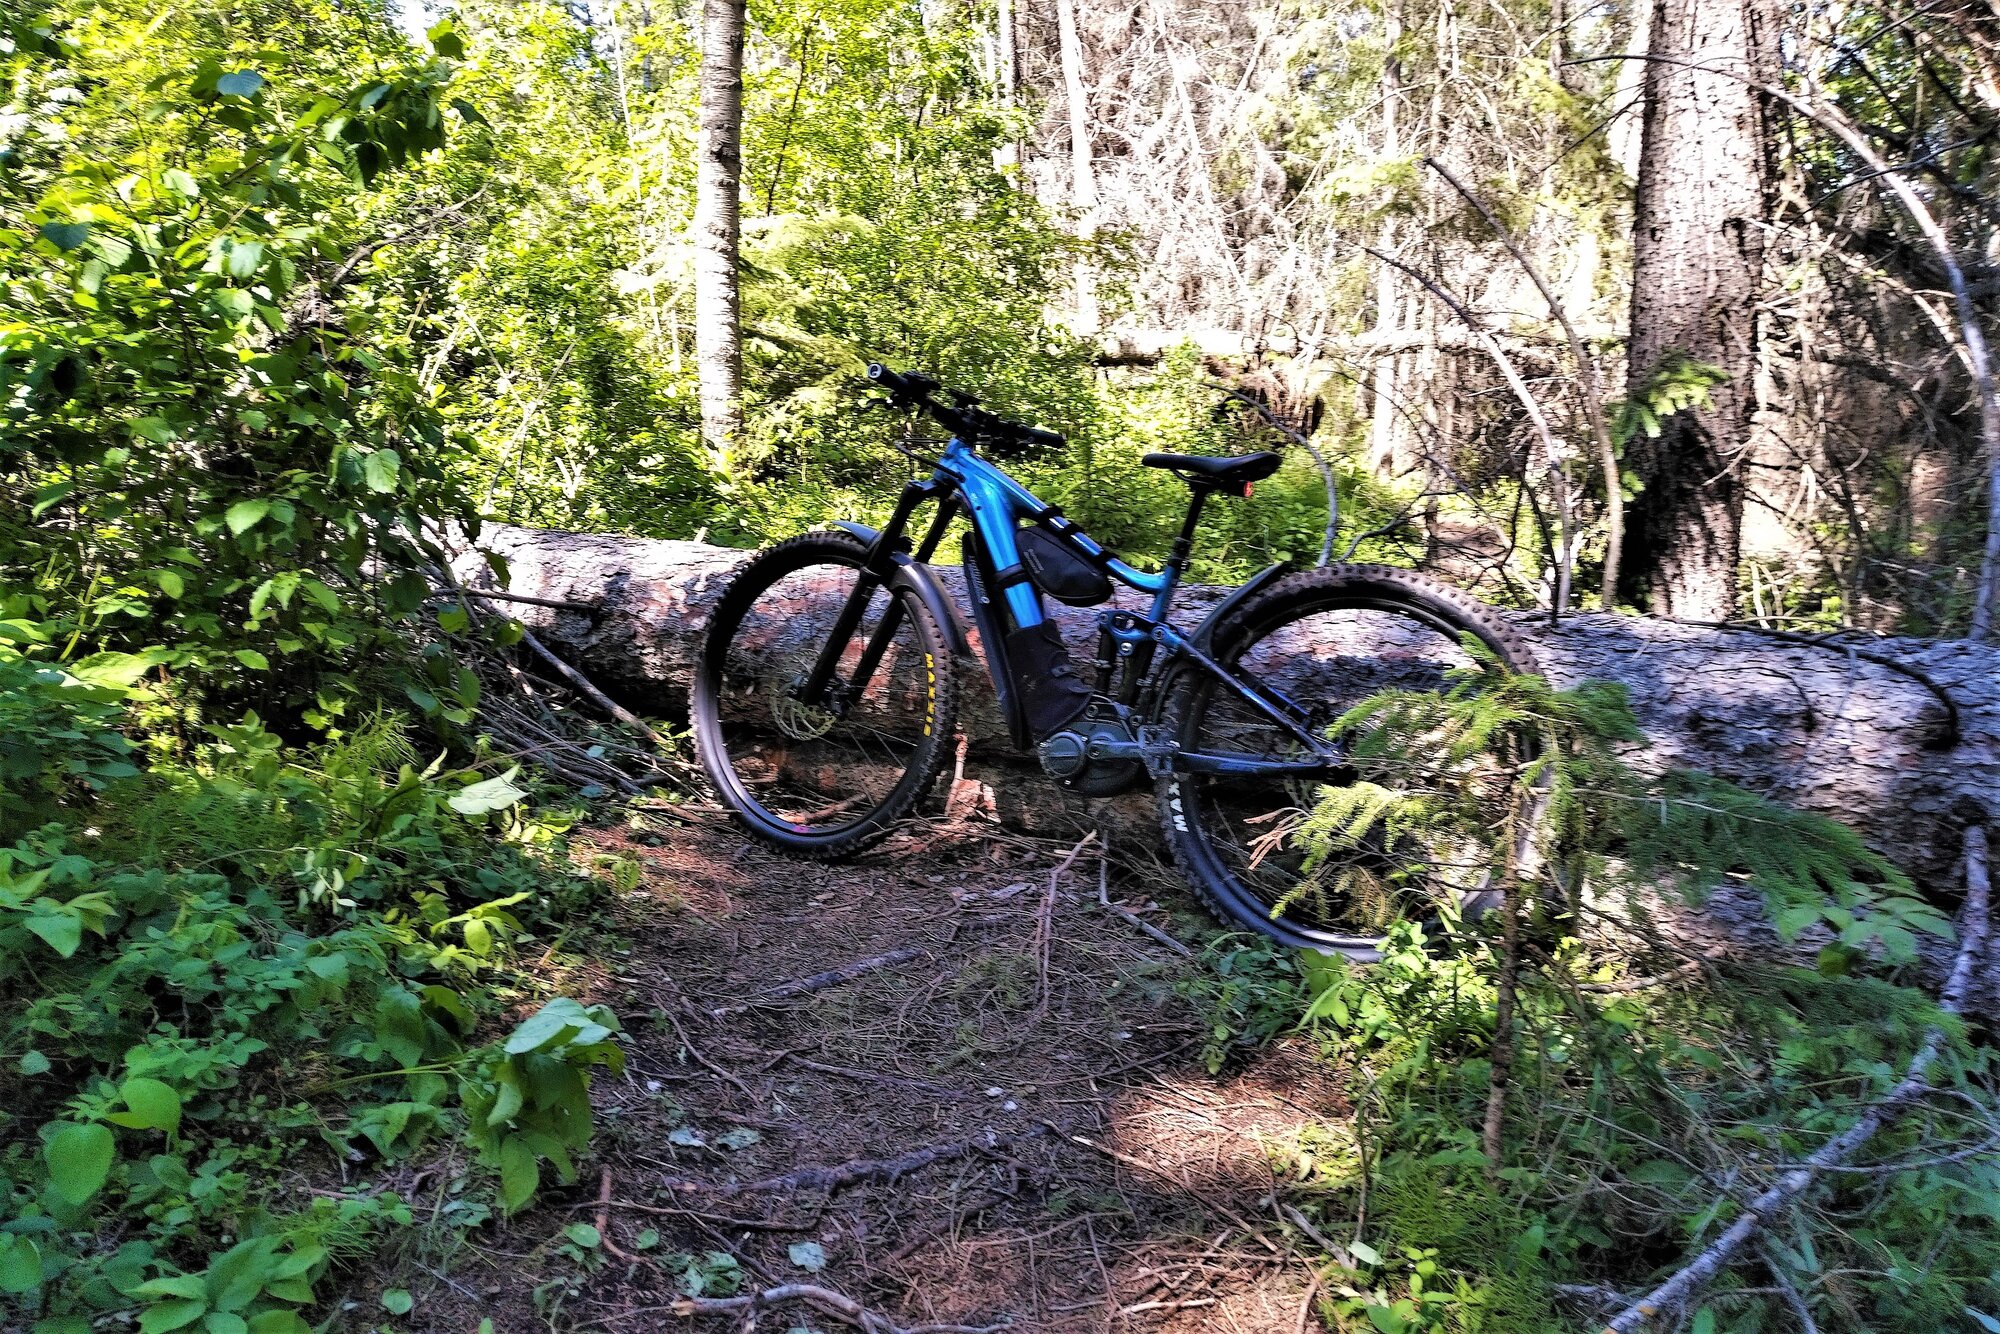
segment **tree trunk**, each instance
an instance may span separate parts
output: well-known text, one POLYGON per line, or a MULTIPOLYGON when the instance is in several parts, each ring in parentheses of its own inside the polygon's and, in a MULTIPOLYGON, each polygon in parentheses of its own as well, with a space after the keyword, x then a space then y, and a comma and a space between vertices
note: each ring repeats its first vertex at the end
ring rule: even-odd
MULTIPOLYGON (((1531 640, 1545 673, 1560 686, 1594 678, 1624 683, 1648 740, 1631 758, 1645 768, 1699 768, 1849 823, 1890 856, 1919 874, 1947 874, 1959 843, 1955 807, 1966 800, 2000 811, 2000 648, 1962 641, 1890 640, 1856 642, 1926 673, 1956 699, 1963 738, 1955 747, 1935 748, 1943 713, 1934 695, 1918 682, 1835 644, 1804 644, 1644 617, 1574 614, 1552 628, 1545 614, 1517 613, 1514 624, 1531 640)), ((707 617, 734 569, 751 554, 703 544, 488 525, 481 540, 511 566, 513 592, 586 605, 588 612, 510 603, 506 607, 614 696, 651 717, 680 714, 707 617)), ((1011 754, 981 666, 962 672, 961 724, 974 759, 992 772, 1008 818, 1027 823, 1057 802, 1028 759, 1011 754)), ((1096 609, 1051 609, 1079 661, 1090 660, 1096 609)), ((1176 623, 1192 629, 1226 590, 1192 586, 1177 601, 1176 623)), ((458 564, 469 586, 491 585, 491 573, 476 555, 458 564)), ((956 566, 938 570, 963 611, 963 589, 956 566)), ((1141 605, 1121 591, 1119 605, 1141 605)))
MULTIPOLYGON (((1371 373, 1370 466, 1379 477, 1394 478, 1405 473, 1409 461, 1400 442, 1414 433, 1402 419, 1400 372, 1404 359, 1391 351, 1377 358, 1371 373)), ((1381 144, 1377 159, 1385 162, 1402 154, 1397 114, 1400 95, 1400 64, 1395 48, 1402 35, 1400 17, 1393 9, 1384 15, 1386 47, 1380 93, 1381 144)), ((1375 336, 1387 341, 1401 332, 1400 273, 1388 262, 1377 262, 1375 336)), ((1378 239, 1378 248, 1385 254, 1395 253, 1394 222, 1385 218, 1378 239)))
POLYGON ((703 442, 714 471, 730 472, 741 429, 741 353, 739 273, 742 69, 745 0, 703 0, 696 212, 694 217, 696 346, 703 442))
MULTIPOLYGON (((1072 163, 1072 204, 1078 215, 1077 230, 1079 239, 1088 242, 1095 238, 1099 203, 1094 170, 1085 60, 1077 19, 1075 0, 1056 0, 1061 68, 1065 84, 1072 163)), ((1087 255, 1078 258, 1075 273, 1075 330, 1081 335, 1095 334, 1101 324, 1093 268, 1087 255)))
POLYGON ((996 19, 996 88, 1001 109, 1010 117, 1008 137, 992 151, 995 171, 1011 172, 1020 166, 1020 145, 1010 118, 1016 110, 1019 73, 1018 37, 1014 0, 998 0, 996 19))
POLYGON ((1763 0, 1657 0, 1649 47, 1660 60, 1647 62, 1643 81, 1645 106, 1635 209, 1633 291, 1627 394, 1638 395, 1662 372, 1683 359, 1719 367, 1730 379, 1714 389, 1710 407, 1683 411, 1663 420, 1658 438, 1635 437, 1628 445, 1628 463, 1644 487, 1630 509, 1623 553, 1623 596, 1659 614, 1721 620, 1734 612, 1744 488, 1742 462, 1751 440, 1758 341, 1757 299, 1763 258, 1768 171, 1760 99, 1740 76, 1761 77, 1774 29, 1757 11, 1763 0), (1689 69, 1687 64, 1731 70, 1738 77, 1689 69))

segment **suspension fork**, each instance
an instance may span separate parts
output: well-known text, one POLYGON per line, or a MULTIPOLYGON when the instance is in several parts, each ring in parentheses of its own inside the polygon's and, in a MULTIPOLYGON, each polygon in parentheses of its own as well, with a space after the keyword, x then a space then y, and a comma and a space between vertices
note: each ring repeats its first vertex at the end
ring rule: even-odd
POLYGON ((842 685, 839 699, 830 698, 838 666, 876 591, 895 577, 898 551, 912 514, 921 503, 942 493, 946 494, 914 559, 923 562, 934 552, 955 513, 956 498, 945 483, 935 478, 907 483, 892 516, 868 550, 857 579, 811 669, 796 693, 803 702, 827 707, 836 714, 843 714, 850 700, 865 688, 905 618, 901 603, 892 597, 850 680, 842 685))

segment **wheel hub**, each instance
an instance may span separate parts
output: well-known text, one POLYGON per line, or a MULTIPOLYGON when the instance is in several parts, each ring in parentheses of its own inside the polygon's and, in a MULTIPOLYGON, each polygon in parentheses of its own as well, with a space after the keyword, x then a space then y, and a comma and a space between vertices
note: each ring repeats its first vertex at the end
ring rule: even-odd
POLYGON ((803 684, 803 676, 781 685, 773 681, 770 690, 773 719, 780 732, 794 741, 818 740, 830 732, 837 721, 836 715, 829 710, 807 703, 799 698, 798 693, 803 684))

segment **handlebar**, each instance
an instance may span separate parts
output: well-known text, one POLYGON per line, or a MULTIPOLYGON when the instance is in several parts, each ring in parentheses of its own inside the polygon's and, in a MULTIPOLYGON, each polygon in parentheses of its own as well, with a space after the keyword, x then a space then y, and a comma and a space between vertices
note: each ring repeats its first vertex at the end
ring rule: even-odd
POLYGON ((943 387, 937 379, 914 372, 898 372, 880 363, 871 363, 866 370, 870 382, 889 391, 891 407, 920 407, 948 429, 971 442, 983 442, 996 451, 1009 446, 1017 448, 1062 446, 1066 438, 1056 432, 1012 422, 979 408, 975 397, 955 391, 947 391, 954 402, 948 405, 934 401, 931 396, 943 387))

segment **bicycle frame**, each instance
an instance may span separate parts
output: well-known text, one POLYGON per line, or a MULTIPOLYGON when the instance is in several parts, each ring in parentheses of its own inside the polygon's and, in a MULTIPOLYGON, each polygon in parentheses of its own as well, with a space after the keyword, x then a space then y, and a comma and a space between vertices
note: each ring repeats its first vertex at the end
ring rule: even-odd
POLYGON ((1029 745, 1005 661, 1000 611, 1019 630, 1047 619, 1041 596, 1022 563, 1016 533, 1022 523, 1042 526, 1072 552, 1123 585, 1152 597, 1148 612, 1100 612, 1096 691, 1109 697, 1114 661, 1124 667, 1117 694, 1123 706, 1137 705, 1159 650, 1210 675, 1296 738, 1313 758, 1294 761, 1180 750, 1161 735, 1130 743, 1100 742, 1094 754, 1105 760, 1142 760, 1151 771, 1253 775, 1310 775, 1338 765, 1342 759, 1330 743, 1307 727, 1308 711, 1264 683, 1245 681, 1168 622, 1174 596, 1187 568, 1194 532, 1207 492, 1197 489, 1168 559, 1159 571, 1147 574, 1110 554, 1070 521, 954 435, 937 461, 931 477, 908 483, 888 523, 877 534, 858 525, 841 525, 870 543, 861 573, 818 658, 797 689, 801 700, 839 712, 865 688, 901 626, 902 605, 892 600, 847 682, 837 680, 838 665, 876 590, 898 577, 902 566, 926 566, 959 511, 967 513, 981 564, 973 609, 986 653, 988 670, 1018 748, 1029 745), (913 552, 906 532, 918 506, 934 498, 940 506, 913 552))

